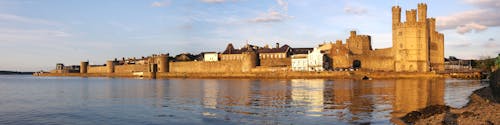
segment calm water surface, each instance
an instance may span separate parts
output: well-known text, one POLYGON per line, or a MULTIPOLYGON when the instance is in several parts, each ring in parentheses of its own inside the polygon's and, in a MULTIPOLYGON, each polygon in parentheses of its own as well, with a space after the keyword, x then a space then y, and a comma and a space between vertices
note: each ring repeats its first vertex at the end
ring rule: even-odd
POLYGON ((468 102, 467 98, 473 91, 486 85, 477 81, 445 79, 415 79, 363 81, 353 80, 229 80, 194 79, 149 80, 102 78, 77 78, 14 76, 0 76, 0 124, 21 124, 25 125, 34 124, 64 124, 81 125, 108 124, 122 125, 133 124, 274 124, 353 124, 369 122, 373 124, 391 124, 391 118, 399 117, 410 111, 434 104, 445 104, 454 107, 462 107, 468 102))

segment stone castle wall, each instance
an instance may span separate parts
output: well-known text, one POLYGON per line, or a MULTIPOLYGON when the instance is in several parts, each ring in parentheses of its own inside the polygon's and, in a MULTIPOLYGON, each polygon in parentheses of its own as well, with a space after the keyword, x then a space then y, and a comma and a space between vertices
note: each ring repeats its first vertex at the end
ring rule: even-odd
POLYGON ((291 66, 291 58, 271 58, 269 59, 260 59, 260 66, 265 67, 284 67, 291 66))
POLYGON ((129 65, 116 65, 115 68, 115 73, 124 73, 141 72, 148 72, 149 66, 150 65, 144 64, 133 64, 129 65))
POLYGON ((87 73, 107 73, 108 69, 106 66, 88 66, 87 71, 87 73))
POLYGON ((223 61, 211 62, 197 61, 194 61, 190 62, 170 62, 169 66, 170 68, 170 72, 173 73, 213 73, 232 72, 242 72, 242 62, 240 61, 223 61))

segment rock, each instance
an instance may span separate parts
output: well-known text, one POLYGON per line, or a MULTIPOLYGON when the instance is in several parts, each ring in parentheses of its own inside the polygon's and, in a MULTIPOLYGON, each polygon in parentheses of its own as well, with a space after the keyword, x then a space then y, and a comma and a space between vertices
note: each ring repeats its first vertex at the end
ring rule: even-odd
POLYGON ((427 107, 426 107, 417 111, 413 111, 402 117, 401 119, 407 123, 413 123, 421 119, 429 118, 430 117, 435 115, 444 113, 449 111, 450 109, 450 107, 442 105, 432 105, 427 107))

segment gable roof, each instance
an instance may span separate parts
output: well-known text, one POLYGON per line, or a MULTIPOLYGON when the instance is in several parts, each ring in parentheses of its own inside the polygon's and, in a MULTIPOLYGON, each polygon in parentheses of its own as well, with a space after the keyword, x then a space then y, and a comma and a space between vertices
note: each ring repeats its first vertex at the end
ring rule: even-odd
POLYGON ((300 54, 308 54, 308 53, 313 51, 315 49, 313 48, 292 48, 291 53, 293 54, 291 55, 300 54))

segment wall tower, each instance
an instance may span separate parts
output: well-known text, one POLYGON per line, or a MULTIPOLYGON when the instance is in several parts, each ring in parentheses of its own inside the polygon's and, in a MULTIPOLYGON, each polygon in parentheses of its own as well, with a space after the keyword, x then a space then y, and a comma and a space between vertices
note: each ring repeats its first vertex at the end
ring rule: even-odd
POLYGON ((114 73, 115 69, 115 67, 116 61, 114 61, 110 60, 106 62, 106 65, 108 73, 114 73))
POLYGON ((85 61, 82 61, 80 64, 80 73, 87 73, 88 71, 88 66, 89 62, 85 61))
POLYGON ((251 70, 252 69, 256 67, 257 65, 258 58, 256 57, 258 57, 256 52, 250 49, 249 50, 251 51, 243 52, 242 55, 243 60, 242 63, 242 72, 250 72, 251 70))
POLYGON ((364 53, 366 53, 371 50, 372 50, 371 45, 371 37, 367 35, 357 35, 356 31, 352 31, 350 32, 350 36, 346 41, 346 43, 350 51, 354 54, 360 55, 364 53))
POLYGON ((158 64, 158 72, 169 72, 169 62, 168 58, 169 54, 162 54, 156 57, 156 64, 158 64))

